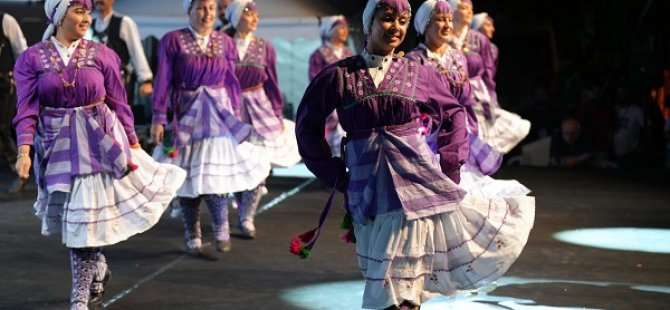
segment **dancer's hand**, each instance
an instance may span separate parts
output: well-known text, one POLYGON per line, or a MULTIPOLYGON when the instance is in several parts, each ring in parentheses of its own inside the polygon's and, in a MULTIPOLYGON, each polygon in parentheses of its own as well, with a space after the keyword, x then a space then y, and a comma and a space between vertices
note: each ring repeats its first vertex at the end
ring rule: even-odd
POLYGON ((153 124, 151 127, 151 136, 153 140, 156 144, 160 143, 163 139, 164 135, 164 128, 162 124, 153 124))
POLYGON ((139 88, 139 92, 140 96, 145 97, 151 96, 153 93, 153 85, 149 82, 144 82, 146 83, 142 83, 139 88))
POLYGON ((16 170, 18 177, 22 180, 26 180, 29 178, 31 165, 31 159, 29 154, 30 152, 30 145, 21 145, 18 149, 18 154, 17 161, 15 165, 16 170))

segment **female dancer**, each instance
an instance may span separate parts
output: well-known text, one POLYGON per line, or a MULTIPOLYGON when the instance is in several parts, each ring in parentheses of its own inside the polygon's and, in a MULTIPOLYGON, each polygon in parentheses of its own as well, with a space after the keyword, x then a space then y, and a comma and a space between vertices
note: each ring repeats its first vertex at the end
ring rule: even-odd
POLYGON ((530 129, 530 122, 521 118, 517 115, 499 107, 498 102, 494 77, 496 70, 494 58, 491 52, 490 41, 482 33, 468 28, 472 21, 472 2, 468 0, 448 0, 454 11, 454 34, 449 42, 452 47, 463 51, 466 56, 469 69, 469 77, 475 102, 473 107, 476 112, 478 121, 478 137, 496 150, 502 153, 507 153, 526 137, 530 129))
MULTIPOLYGON (((471 28, 480 32, 486 36, 490 40, 492 40, 495 29, 493 18, 490 17, 487 12, 483 12, 474 15, 471 24, 471 28)), ((498 66, 499 52, 497 45, 491 41, 490 46, 494 64, 494 70, 492 74, 495 79, 496 72, 498 66)))
POLYGON ((188 175, 184 184, 177 192, 184 222, 186 249, 192 255, 203 257, 199 212, 199 204, 204 198, 212 217, 212 224, 217 251, 228 252, 231 248, 228 217, 229 194, 255 188, 267 177, 270 167, 255 146, 245 141, 250 137, 251 127, 238 121, 240 97, 239 83, 233 72, 237 54, 231 38, 224 33, 213 30, 216 11, 216 0, 184 0, 183 6, 189 17, 190 27, 167 33, 161 40, 159 47, 157 76, 153 102, 152 137, 161 144, 154 150, 154 157, 163 162, 174 163, 187 170, 188 175), (163 126, 169 123, 171 128, 166 133, 163 126))
MULTIPOLYGON (((349 34, 348 24, 344 16, 340 15, 324 17, 320 21, 320 34, 323 41, 323 45, 316 49, 310 57, 308 73, 310 81, 327 66, 344 58, 352 56, 353 52, 346 46, 349 34)), ((328 118, 326 126, 326 139, 334 156, 340 156, 340 152, 341 142, 344 132, 338 120, 336 112, 333 112, 328 118)))
MULTIPOLYGON (((255 135, 255 143, 262 147, 261 153, 274 167, 289 167, 299 162, 300 158, 297 148, 297 144, 294 134, 294 123, 288 120, 283 119, 283 111, 284 103, 277 79, 276 64, 276 53, 271 43, 264 39, 255 37, 254 33, 257 29, 258 15, 256 4, 250 0, 234 0, 229 5, 226 11, 227 18, 230 22, 239 57, 235 72, 242 89, 241 118, 242 122, 249 124, 253 127, 255 135)), ((244 236, 254 238, 256 234, 254 218, 264 188, 264 184, 254 188, 238 192, 235 195, 240 217, 240 228, 244 236)))
MULTIPOLYGON (((450 33, 453 27, 450 5, 444 0, 428 0, 422 4, 418 10, 414 20, 414 25, 424 42, 405 56, 417 60, 421 63, 430 66, 447 77, 453 94, 458 94, 459 103, 465 106, 467 112, 469 149, 470 153, 468 163, 462 167, 461 173, 462 181, 461 186, 471 191, 476 190, 480 191, 487 196, 498 195, 504 196, 525 195, 530 192, 526 187, 514 180, 496 180, 487 176, 496 172, 500 166, 503 155, 477 137, 477 117, 473 108, 473 101, 481 95, 470 96, 470 82, 467 71, 476 72, 472 74, 472 82, 482 86, 481 75, 481 62, 471 61, 472 66, 468 67, 466 63, 466 58, 461 51, 452 48, 447 44, 450 33)), ((431 145, 436 142, 431 138, 435 134, 429 134, 426 141, 431 145)))
MULTIPOLYGON (((359 55, 345 59, 325 69, 310 84, 299 107, 296 129, 301 154, 307 166, 324 184, 347 194, 346 209, 352 219, 359 267, 366 280, 363 301, 363 308, 380 309, 417 308, 427 298, 436 294, 449 295, 486 284, 502 275, 519 255, 526 242, 533 221, 534 211, 532 197, 487 198, 466 192, 456 184, 460 178, 460 166, 465 163, 468 149, 464 109, 445 85, 450 82, 432 69, 410 60, 393 55, 393 50, 403 42, 410 18, 410 4, 405 0, 369 0, 363 13, 363 24, 367 42, 365 50, 359 55), (326 117, 336 108, 347 137, 343 158, 333 157, 323 137, 326 117), (421 133, 419 118, 423 111, 430 111, 438 125, 437 148, 439 156, 434 156, 421 133)), ((313 246, 320 228, 299 236, 291 251, 305 257, 313 246), (303 248, 299 246, 300 241, 309 243, 303 248)))
MULTIPOLYGON (((497 171, 502 161, 502 155, 477 137, 478 128, 476 115, 473 105, 470 83, 468 79, 468 68, 466 58, 460 50, 451 48, 447 43, 453 29, 451 9, 448 3, 444 0, 428 0, 421 5, 414 19, 414 25, 421 42, 416 48, 406 54, 406 57, 417 61, 424 65, 428 65, 445 76, 450 82, 447 86, 451 87, 451 91, 457 98, 460 104, 464 106, 467 112, 468 136, 470 151, 468 163, 484 175, 490 175, 497 171)), ((435 142, 429 134, 428 142, 431 146, 435 142)))
POLYGON ((27 179, 31 165, 29 154, 31 147, 35 147, 35 169, 38 186, 38 196, 34 206, 42 222, 42 234, 47 235, 62 233, 62 241, 70 251, 72 274, 71 309, 87 309, 89 304, 100 304, 105 286, 110 274, 102 248, 125 240, 152 227, 159 219, 185 177, 185 171, 175 166, 156 163, 140 148, 123 84, 120 75, 120 60, 112 50, 101 44, 82 39, 91 23, 91 0, 47 0, 44 5, 49 24, 42 41, 22 53, 15 66, 18 100, 18 112, 13 122, 17 132, 19 153, 16 168, 20 178, 27 179))

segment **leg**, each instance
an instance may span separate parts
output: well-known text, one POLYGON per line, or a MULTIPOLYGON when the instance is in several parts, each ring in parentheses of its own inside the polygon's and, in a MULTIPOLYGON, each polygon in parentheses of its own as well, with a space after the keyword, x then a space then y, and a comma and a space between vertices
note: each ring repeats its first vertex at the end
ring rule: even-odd
POLYGON ((179 197, 179 203, 182 209, 182 213, 185 233, 186 250, 191 254, 199 254, 201 251, 202 243, 201 236, 200 217, 199 206, 201 201, 201 197, 193 198, 179 197))
POLYGON ((70 300, 71 310, 88 309, 91 287, 96 271, 96 265, 98 261, 98 257, 101 252, 101 248, 70 248, 72 276, 72 288, 70 300))
POLYGON ((215 237, 217 250, 221 252, 227 252, 231 250, 230 231, 229 226, 228 213, 229 199, 227 194, 221 195, 215 195, 213 194, 205 196, 205 200, 208 206, 212 219, 212 227, 215 237))
POLYGON ((235 193, 235 197, 237 201, 238 206, 239 218, 242 234, 250 238, 255 238, 256 230, 255 232, 254 220, 261 196, 261 185, 251 190, 235 193))
POLYGON ((98 259, 95 265, 95 272, 91 288, 89 304, 92 305, 96 305, 101 304, 104 294, 105 287, 111 278, 111 272, 107 264, 103 249, 98 256, 98 259))

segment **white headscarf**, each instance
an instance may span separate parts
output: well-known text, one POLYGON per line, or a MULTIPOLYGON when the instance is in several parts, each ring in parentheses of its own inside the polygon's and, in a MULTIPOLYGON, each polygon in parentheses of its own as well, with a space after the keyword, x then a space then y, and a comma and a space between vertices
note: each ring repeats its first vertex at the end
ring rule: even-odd
POLYGON ((479 30, 482 25, 483 25, 484 21, 488 18, 488 14, 485 12, 481 12, 483 13, 480 13, 473 15, 472 21, 470 27, 475 30, 479 30))
POLYGON ((189 12, 190 8, 193 1, 194 0, 183 0, 182 3, 184 9, 187 15, 189 12))
POLYGON ((427 0, 421 5, 417 11, 414 21, 414 27, 418 34, 424 34, 427 27, 432 17, 439 2, 444 2, 444 5, 450 6, 446 0, 427 0))
POLYGON ((402 4, 402 7, 394 9, 398 10, 399 9, 405 10, 409 10, 411 14, 411 7, 407 1, 408 0, 368 0, 362 16, 364 34, 366 35, 370 33, 370 25, 371 27, 373 17, 379 3, 383 1, 387 4, 392 6, 402 4))
POLYGON ((365 35, 369 34, 373 16, 376 9, 377 4, 381 1, 379 0, 368 0, 368 1, 362 15, 363 21, 363 31, 365 35))
POLYGON ((228 6, 225 13, 226 18, 229 20, 231 27, 237 29, 239 21, 242 15, 247 4, 253 2, 252 0, 233 0, 228 6))
POLYGON ((334 26, 337 22, 342 21, 346 22, 345 16, 341 15, 333 15, 335 16, 331 16, 323 17, 321 20, 320 30, 320 34, 322 38, 327 38, 331 36, 331 33, 334 28, 334 26))
POLYGON ((61 21, 64 17, 66 13, 71 0, 46 0, 44 7, 45 11, 48 21, 48 25, 43 35, 42 40, 45 40, 52 36, 55 31, 57 26, 61 21))

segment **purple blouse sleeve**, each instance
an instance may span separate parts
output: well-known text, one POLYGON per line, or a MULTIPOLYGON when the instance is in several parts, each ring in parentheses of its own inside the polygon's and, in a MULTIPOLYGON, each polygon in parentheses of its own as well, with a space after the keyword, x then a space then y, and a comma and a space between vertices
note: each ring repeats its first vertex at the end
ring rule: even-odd
POLYGON ((325 65, 325 61, 318 48, 310 57, 309 62, 308 77, 310 81, 312 80, 324 69, 325 65))
POLYGON ((267 56, 267 67, 266 67, 268 79, 265 81, 263 86, 267 96, 273 107, 275 114, 279 119, 283 119, 283 106, 284 106, 282 94, 280 90, 277 76, 276 65, 276 54, 275 50, 270 42, 266 40, 267 56))
POLYGON ((440 155, 440 166, 442 171, 451 179, 456 183, 460 183, 460 168, 467 160, 469 153, 466 124, 466 113, 463 106, 461 105, 450 91, 450 87, 430 87, 434 85, 448 85, 450 82, 445 76, 436 72, 430 68, 426 67, 422 67, 421 76, 426 77, 426 83, 422 84, 430 88, 423 91, 428 97, 427 101, 430 107, 437 112, 441 119, 437 140, 438 147, 437 151, 440 155))
POLYGON ((152 124, 167 124, 167 111, 170 98, 173 65, 173 61, 175 56, 175 50, 174 45, 176 42, 168 32, 161 40, 159 44, 157 64, 157 71, 155 79, 154 91, 152 101, 152 124))
POLYGON ((99 53, 97 59, 101 68, 102 73, 104 77, 105 97, 105 102, 116 114, 119 120, 123 126, 130 144, 135 144, 139 141, 134 128, 134 118, 130 107, 127 101, 127 97, 120 73, 120 60, 116 53, 105 45, 98 44, 99 53))
POLYGON ((310 83, 297 109, 296 124, 296 134, 299 152, 309 170, 313 172, 324 185, 331 188, 335 187, 340 192, 346 192, 348 180, 344 161, 339 157, 333 157, 329 146, 325 138, 325 129, 326 119, 335 109, 334 99, 337 95, 335 89, 337 84, 335 78, 335 68, 331 67, 320 73, 310 83))
POLYGON ((34 145, 34 136, 40 108, 37 92, 37 81, 38 75, 37 71, 32 64, 39 64, 33 47, 21 53, 15 65, 13 73, 15 78, 17 89, 17 113, 13 120, 13 124, 17 134, 17 145, 34 145))
POLYGON ((237 117, 239 118, 240 109, 241 103, 241 88, 240 83, 235 73, 236 64, 238 61, 239 56, 233 40, 231 37, 223 33, 220 34, 224 37, 224 40, 226 45, 225 54, 227 61, 228 70, 226 72, 225 83, 227 92, 229 97, 231 101, 231 105, 237 117))
POLYGON ((490 92, 494 93, 496 89, 496 84, 494 78, 496 70, 496 66, 494 56, 491 51, 491 43, 489 39, 480 33, 479 37, 480 43, 480 50, 479 52, 482 59, 483 64, 484 68, 484 73, 482 78, 487 87, 490 92))

